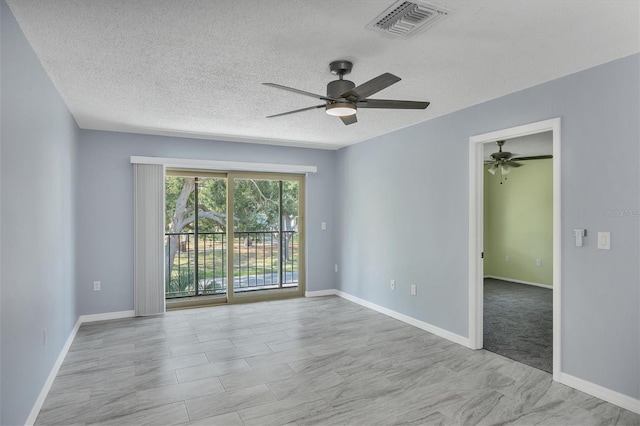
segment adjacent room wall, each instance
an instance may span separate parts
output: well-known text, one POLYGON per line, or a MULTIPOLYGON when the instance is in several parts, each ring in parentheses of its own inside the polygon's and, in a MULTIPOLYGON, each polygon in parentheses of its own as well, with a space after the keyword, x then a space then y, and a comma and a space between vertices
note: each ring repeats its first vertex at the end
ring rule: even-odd
POLYGON ((24 36, 5 2, 1 1, 1 119, 2 123, 1 136, 0 195, 2 207, 1 240, 2 255, 0 269, 2 288, 1 313, 1 373, 0 387, 1 425, 24 424, 47 378, 77 319, 75 304, 75 219, 74 215, 75 155, 78 132, 75 122, 24 36), (46 327, 46 344, 43 333, 46 327))
POLYGON ((307 250, 307 292, 335 288, 334 259, 333 255, 335 167, 336 151, 305 149, 252 144, 83 130, 80 136, 78 169, 77 216, 77 308, 80 315, 133 310, 133 168, 130 162, 130 156, 145 156, 250 162, 310 165, 317 166, 318 171, 307 176, 306 198, 307 250), (94 292, 92 283, 97 280, 101 281, 101 292, 94 292), (321 230, 322 221, 327 222, 327 230, 321 230))
MULTIPOLYGON (((562 119, 561 187, 562 191, 562 358, 561 363, 563 372, 634 398, 640 398, 640 269, 640 231, 638 213, 640 209, 640 127, 640 55, 636 54, 491 101, 372 139, 339 151, 337 169, 339 186, 337 216, 340 220, 335 245, 339 265, 338 288, 342 291, 463 336, 468 336, 469 199, 468 170, 470 136, 558 117, 562 119), (611 231, 611 251, 597 250, 595 236, 598 231, 611 231), (583 247, 574 247, 573 228, 586 228, 589 234, 583 247), (418 285, 417 296, 410 296, 410 284, 418 285), (396 291, 390 290, 389 279, 396 279, 396 291)), ((375 118, 376 111, 361 112, 360 124, 375 118)))
POLYGON ((553 159, 519 161, 522 167, 512 170, 501 184, 500 171, 493 176, 486 171, 491 165, 485 165, 484 186, 484 275, 552 286, 553 280, 553 159), (535 262, 540 258, 540 266, 535 262))

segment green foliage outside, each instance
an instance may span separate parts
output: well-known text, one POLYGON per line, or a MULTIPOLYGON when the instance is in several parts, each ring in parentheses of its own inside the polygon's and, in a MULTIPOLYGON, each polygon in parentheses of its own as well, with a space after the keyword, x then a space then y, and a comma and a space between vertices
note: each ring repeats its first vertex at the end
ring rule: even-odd
MULTIPOLYGON (((235 179, 234 184, 234 229, 237 238, 233 245, 234 261, 233 277, 249 277, 270 275, 277 277, 280 260, 285 264, 284 272, 298 272, 298 247, 297 226, 298 204, 298 183, 294 181, 261 180, 253 179, 235 179), (283 233, 283 252, 279 253, 280 244, 279 239, 280 231, 293 231, 283 233), (282 213, 280 209, 280 186, 282 186, 282 213)), ((165 237, 166 261, 165 269, 167 297, 178 297, 195 294, 195 262, 196 250, 193 232, 195 231, 195 179, 169 176, 166 180, 166 233, 177 234, 165 237)), ((224 293, 226 289, 226 226, 226 179, 216 178, 205 178, 198 181, 198 230, 199 234, 198 255, 198 281, 200 294, 224 293)))

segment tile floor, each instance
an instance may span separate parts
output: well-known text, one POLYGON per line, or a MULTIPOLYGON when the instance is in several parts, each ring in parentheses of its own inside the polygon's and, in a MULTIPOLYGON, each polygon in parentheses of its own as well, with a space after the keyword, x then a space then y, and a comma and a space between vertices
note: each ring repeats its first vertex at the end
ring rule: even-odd
POLYGON ((192 425, 248 425, 311 424, 334 425, 451 424, 640 425, 640 416, 557 383, 546 373, 483 350, 473 351, 340 298, 324 297, 177 311, 160 316, 83 324, 75 339, 37 419, 37 424, 192 425))

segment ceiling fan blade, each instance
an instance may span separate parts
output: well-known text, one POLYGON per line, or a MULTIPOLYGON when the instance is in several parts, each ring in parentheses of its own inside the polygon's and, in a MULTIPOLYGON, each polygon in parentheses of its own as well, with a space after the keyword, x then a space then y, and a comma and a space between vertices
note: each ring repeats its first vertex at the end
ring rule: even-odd
POLYGON ((357 102, 357 108, 374 108, 397 109, 426 109, 430 104, 430 102, 414 101, 394 100, 370 99, 367 99, 357 102))
POLYGON ((522 166, 522 164, 520 164, 512 160, 505 162, 505 165, 516 168, 522 166))
POLYGON ((357 122, 356 114, 351 114, 353 115, 344 116, 340 116, 340 118, 345 125, 348 125, 353 124, 357 122))
POLYGON ((512 158, 512 160, 518 160, 516 161, 527 160, 548 159, 554 157, 551 155, 541 155, 539 156, 534 156, 522 157, 512 158))
POLYGON ((273 83, 261 83, 264 85, 289 91, 295 93, 301 94, 307 96, 328 101, 336 101, 336 99, 327 97, 327 96, 315 94, 313 93, 285 86, 273 83))
POLYGON ((277 114, 268 116, 265 118, 270 118, 277 117, 290 114, 301 112, 309 110, 321 108, 326 107, 326 106, 327 105, 323 104, 321 105, 313 106, 287 112, 277 114))
POLYGON ((342 94, 341 97, 353 102, 363 100, 369 96, 372 95, 401 80, 401 78, 389 73, 384 73, 342 94))

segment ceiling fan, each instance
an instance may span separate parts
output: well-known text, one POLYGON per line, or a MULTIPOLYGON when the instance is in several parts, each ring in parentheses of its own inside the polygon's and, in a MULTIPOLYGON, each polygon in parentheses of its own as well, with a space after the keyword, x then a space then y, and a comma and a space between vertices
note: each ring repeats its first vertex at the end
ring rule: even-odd
POLYGON ((325 101, 323 104, 273 115, 266 118, 272 118, 314 109, 325 108, 325 112, 330 115, 339 117, 346 126, 357 122, 356 113, 358 108, 403 109, 426 109, 431 102, 426 102, 399 100, 370 99, 368 97, 384 89, 401 80, 398 76, 388 73, 382 74, 356 87, 354 83, 342 78, 351 72, 353 64, 349 61, 343 60, 330 62, 329 68, 332 74, 337 75, 339 79, 328 83, 326 96, 312 93, 273 83, 262 83, 266 85, 304 95, 325 101))
POLYGON ((496 141, 500 151, 490 154, 491 160, 485 162, 485 164, 492 164, 487 171, 494 176, 499 169, 500 171, 501 180, 500 184, 502 184, 502 179, 506 180, 506 177, 512 168, 517 168, 524 165, 516 162, 517 161, 544 159, 552 158, 552 155, 546 155, 522 157, 513 157, 513 154, 502 150, 503 145, 506 144, 504 140, 496 141))

